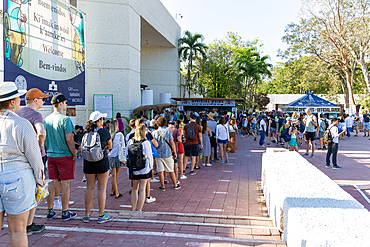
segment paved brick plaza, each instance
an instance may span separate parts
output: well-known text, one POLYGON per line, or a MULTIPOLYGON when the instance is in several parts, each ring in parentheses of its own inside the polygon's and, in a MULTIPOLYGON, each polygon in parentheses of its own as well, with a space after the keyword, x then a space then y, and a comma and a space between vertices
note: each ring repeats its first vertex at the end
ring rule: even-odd
MULTIPOLYGON (((82 175, 82 160, 77 161, 76 178, 72 183, 71 200, 75 202, 70 208, 78 213, 78 217, 67 222, 62 222, 60 218, 49 221, 45 220, 46 210, 45 199, 37 210, 35 222, 45 224, 47 229, 42 233, 29 236, 29 246, 96 246, 100 245, 123 246, 163 246, 168 245, 189 246, 283 246, 278 230, 272 226, 272 222, 267 217, 267 213, 260 188, 261 157, 264 150, 259 148, 257 143, 251 137, 241 138, 238 134, 238 151, 230 156, 230 164, 213 164, 213 167, 202 167, 195 176, 188 176, 188 179, 182 181, 180 190, 174 190, 168 184, 165 192, 158 191, 159 183, 152 183, 152 196, 157 197, 157 202, 144 205, 144 214, 134 214, 130 212, 130 197, 128 193, 130 189, 130 184, 124 168, 120 176, 120 192, 125 195, 118 199, 108 196, 106 207, 107 214, 114 216, 114 221, 98 225, 96 221, 98 215, 95 210, 92 214, 92 220, 88 223, 82 223, 81 218, 84 214, 84 195, 86 183, 81 182, 82 175)), ((316 151, 315 159, 307 159, 350 193, 369 210, 370 206, 357 190, 351 185, 370 183, 370 153, 364 150, 370 146, 370 139, 361 137, 348 138, 339 144, 339 165, 343 167, 341 171, 324 168, 325 151, 316 151)), ((0 234, 0 246, 10 246, 10 238, 8 229, 4 228, 0 234)), ((95 191, 94 208, 98 208, 95 191)), ((106 190, 110 193, 110 181, 106 190)), ((58 217, 62 213, 57 211, 58 217)), ((363 190, 365 194, 369 191, 363 190)))

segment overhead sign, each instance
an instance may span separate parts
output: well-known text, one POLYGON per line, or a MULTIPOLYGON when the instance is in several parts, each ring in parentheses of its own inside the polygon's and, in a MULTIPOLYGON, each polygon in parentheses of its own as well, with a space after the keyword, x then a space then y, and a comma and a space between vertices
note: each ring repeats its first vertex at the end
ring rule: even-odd
POLYGON ((181 105, 184 106, 229 106, 231 107, 235 106, 235 100, 231 100, 227 99, 221 100, 201 99, 182 99, 181 101, 181 105))
MULTIPOLYGON (((312 113, 339 113, 341 109, 340 107, 325 107, 321 108, 311 108, 312 113)), ((284 112, 293 112, 304 113, 307 107, 284 107, 284 112)))
MULTIPOLYGON (((56 0, 4 0, 3 38, 4 46, 4 81, 14 81, 17 85, 18 89, 23 89, 38 88, 42 91, 52 96, 59 93, 63 93, 68 99, 68 104, 73 105, 85 105, 85 31, 84 14, 68 4, 64 2, 56 0)), ((51 96, 46 100, 46 104, 50 104, 51 96)))

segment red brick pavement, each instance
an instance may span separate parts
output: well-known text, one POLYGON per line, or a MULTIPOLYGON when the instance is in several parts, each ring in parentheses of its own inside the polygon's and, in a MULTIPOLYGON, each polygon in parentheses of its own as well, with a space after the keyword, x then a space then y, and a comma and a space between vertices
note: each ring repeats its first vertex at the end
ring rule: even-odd
MULTIPOLYGON (((144 205, 143 212, 157 212, 157 214, 131 215, 126 207, 120 207, 120 205, 130 205, 130 184, 124 168, 121 173, 118 185, 123 196, 118 199, 109 196, 111 187, 110 181, 108 182, 106 207, 108 215, 114 216, 114 221, 103 224, 96 224, 97 212, 92 212, 92 219, 89 224, 77 219, 64 222, 59 218, 48 221, 44 218, 46 214, 46 204, 44 199, 37 211, 35 220, 36 224, 46 224, 46 231, 29 236, 29 246, 96 246, 100 245, 123 246, 161 246, 165 245, 194 246, 286 246, 278 242, 274 243, 270 241, 281 241, 280 234, 278 230, 272 226, 272 222, 264 219, 268 216, 260 186, 261 162, 262 153, 266 150, 258 148, 258 144, 250 137, 242 138, 238 134, 238 149, 236 153, 230 155, 230 164, 214 163, 212 167, 201 167, 194 176, 187 175, 189 179, 181 180, 182 189, 174 191, 171 185, 166 185, 166 191, 162 192, 158 190, 159 183, 151 183, 152 188, 151 195, 158 200, 153 203, 144 205), (261 220, 251 219, 246 219, 240 216, 265 217, 261 220), (253 243, 252 239, 258 242, 253 243)), ((83 217, 84 197, 86 183, 80 182, 83 176, 82 169, 82 160, 78 160, 76 168, 76 176, 71 185, 71 200, 75 202, 70 208, 77 208, 78 217, 83 217)), ((4 228, 0 234, 0 246, 9 246, 10 240, 8 229, 4 228)), ((94 196, 94 208, 98 209, 97 196, 96 190, 94 196)), ((61 215, 61 211, 57 211, 57 215, 61 215)))

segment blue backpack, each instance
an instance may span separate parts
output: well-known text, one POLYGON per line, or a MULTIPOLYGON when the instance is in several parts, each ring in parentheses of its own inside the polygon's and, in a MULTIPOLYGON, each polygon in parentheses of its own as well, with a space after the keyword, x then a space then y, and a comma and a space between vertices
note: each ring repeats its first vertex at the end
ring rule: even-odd
POLYGON ((291 135, 289 135, 289 130, 291 126, 289 126, 289 127, 283 130, 282 135, 281 135, 285 142, 289 142, 291 139, 291 135))

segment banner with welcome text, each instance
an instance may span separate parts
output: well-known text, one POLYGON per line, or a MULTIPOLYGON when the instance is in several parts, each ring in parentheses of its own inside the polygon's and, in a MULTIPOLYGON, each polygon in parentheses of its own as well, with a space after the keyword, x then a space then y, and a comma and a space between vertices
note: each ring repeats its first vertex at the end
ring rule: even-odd
MULTIPOLYGON (((59 93, 63 93, 68 99, 68 105, 85 105, 85 40, 84 33, 85 27, 84 18, 84 14, 68 4, 62 1, 52 0, 4 0, 3 34, 4 58, 4 81, 14 81, 19 89, 39 88, 43 92, 52 95, 46 100, 46 104, 50 104, 52 96, 59 93)), ((24 104, 24 97, 21 102, 24 104)))

